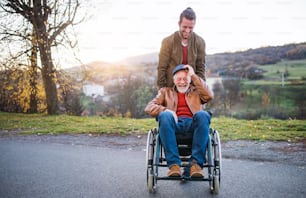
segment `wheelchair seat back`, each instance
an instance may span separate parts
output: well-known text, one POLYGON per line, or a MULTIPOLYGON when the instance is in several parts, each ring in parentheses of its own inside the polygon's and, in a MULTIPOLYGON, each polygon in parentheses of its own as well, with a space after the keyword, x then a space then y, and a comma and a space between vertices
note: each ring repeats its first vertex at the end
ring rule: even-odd
POLYGON ((179 152, 180 156, 188 156, 192 154, 192 144, 193 134, 189 133, 185 134, 176 134, 176 139, 179 152))

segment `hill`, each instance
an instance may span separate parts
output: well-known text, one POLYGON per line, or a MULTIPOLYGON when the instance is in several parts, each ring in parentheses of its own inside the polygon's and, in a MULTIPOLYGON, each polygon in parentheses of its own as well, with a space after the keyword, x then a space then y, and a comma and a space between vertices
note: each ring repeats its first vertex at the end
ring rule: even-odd
MULTIPOLYGON (((284 60, 293 60, 306 59, 306 42, 302 43, 288 44, 281 46, 270 46, 253 49, 249 49, 245 51, 230 52, 219 53, 206 56, 206 60, 207 74, 217 74, 220 76, 224 76, 241 77, 251 79, 258 79, 262 77, 264 72, 263 68, 258 66, 262 65, 275 64, 284 60)), ((93 81, 98 83, 102 83, 113 79, 125 77, 129 75, 136 76, 148 76, 152 77, 156 76, 156 70, 158 62, 158 52, 146 54, 130 57, 118 62, 111 63, 100 61, 92 62, 84 65, 71 68, 66 70, 69 73, 78 78, 93 81)))
MULTIPOLYGON (((217 72, 221 69, 223 69, 229 66, 234 67, 248 66, 254 64, 259 65, 274 64, 284 59, 293 60, 306 59, 306 42, 294 44, 288 44, 280 46, 270 46, 252 49, 249 49, 245 51, 229 52, 219 53, 206 56, 206 64, 208 69, 213 73, 217 72)), ((134 66, 144 65, 151 66, 157 66, 158 58, 158 52, 154 52, 137 56, 129 57, 121 61, 112 63, 105 62, 101 61, 97 61, 86 64, 83 67, 79 66, 68 69, 66 71, 74 72, 80 69, 90 70, 94 70, 98 71, 101 69, 108 69, 115 70, 119 65, 121 70, 122 67, 129 66, 127 67, 134 66)))
POLYGON ((117 64, 130 65, 140 64, 157 63, 158 59, 158 52, 152 52, 154 53, 144 54, 142 55, 129 57, 121 61, 117 62, 117 64))
POLYGON ((229 66, 233 68, 238 67, 243 67, 251 65, 261 65, 274 64, 280 61, 285 59, 289 60, 293 60, 306 59, 306 43, 300 43, 298 44, 289 44, 281 46, 271 46, 258 48, 254 49, 250 49, 245 51, 240 51, 232 53, 220 53, 207 56, 207 64, 210 69, 214 72, 216 72, 229 66))

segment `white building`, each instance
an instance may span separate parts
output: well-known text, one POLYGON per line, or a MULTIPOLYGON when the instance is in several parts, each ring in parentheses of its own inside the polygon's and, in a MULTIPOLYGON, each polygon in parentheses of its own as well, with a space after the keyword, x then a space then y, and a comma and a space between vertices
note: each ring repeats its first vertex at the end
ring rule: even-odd
POLYGON ((88 83, 84 85, 83 86, 83 91, 86 96, 90 96, 96 98, 94 97, 100 96, 104 96, 104 86, 93 83, 88 83))
POLYGON ((222 86, 222 79, 223 78, 214 76, 212 77, 207 77, 206 80, 207 85, 208 85, 212 90, 215 83, 220 83, 222 86))

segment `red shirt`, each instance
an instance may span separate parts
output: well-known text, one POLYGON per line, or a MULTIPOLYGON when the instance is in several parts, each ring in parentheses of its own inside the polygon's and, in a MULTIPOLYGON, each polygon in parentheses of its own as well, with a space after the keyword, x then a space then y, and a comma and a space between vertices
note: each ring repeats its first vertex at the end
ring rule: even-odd
POLYGON ((186 65, 187 63, 188 65, 188 46, 182 46, 183 54, 183 59, 182 64, 186 65))
POLYGON ((177 109, 176 113, 178 117, 188 117, 192 118, 192 113, 189 108, 186 102, 185 95, 184 93, 178 93, 178 102, 177 109))

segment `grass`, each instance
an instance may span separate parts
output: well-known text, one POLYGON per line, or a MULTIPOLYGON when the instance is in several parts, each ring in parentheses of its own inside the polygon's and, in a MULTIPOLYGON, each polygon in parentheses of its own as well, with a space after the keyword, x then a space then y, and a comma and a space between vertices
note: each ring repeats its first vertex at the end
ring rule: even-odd
POLYGON ((259 68, 266 70, 265 77, 267 77, 279 79, 281 78, 281 73, 285 72, 286 70, 287 69, 289 73, 288 79, 301 79, 301 77, 306 77, 306 69, 305 71, 306 65, 306 60, 305 59, 301 60, 297 60, 287 61, 289 60, 279 62, 279 63, 274 64, 266 65, 259 66, 259 68))
POLYGON ((243 116, 248 115, 246 111, 266 114, 271 117, 283 118, 286 117, 301 117, 303 102, 305 97, 306 87, 306 59, 302 60, 283 60, 275 64, 265 65, 257 65, 257 67, 266 71, 263 78, 259 80, 244 80, 241 82, 242 86, 242 93, 247 94, 247 96, 239 102, 245 105, 239 105, 239 109, 235 108, 230 110, 243 116), (287 69, 290 75, 282 82, 281 76, 287 69), (266 96, 266 108, 262 105, 264 96, 266 96), (276 113, 273 109, 277 109, 276 113))
POLYGON ((9 130, 18 130, 22 134, 59 134, 64 133, 79 134, 83 133, 106 134, 125 134, 140 133, 144 133, 146 129, 151 127, 155 120, 145 119, 128 119, 124 118, 104 117, 95 116, 89 117, 85 117, 62 115, 50 116, 39 114, 26 114, 4 113, 0 113, 0 129, 9 130))
POLYGON ((222 118, 213 118, 211 126, 219 131, 222 140, 245 140, 268 141, 266 140, 275 141, 282 141, 297 142, 302 141, 306 139, 306 120, 278 120, 274 119, 260 120, 240 120, 232 118, 220 117, 222 118))
POLYGON ((302 60, 287 60, 279 62, 275 64, 257 66, 260 68, 266 71, 264 74, 264 78, 266 78, 262 80, 246 82, 249 83, 253 84, 255 83, 260 85, 265 84, 272 84, 276 85, 277 84, 281 85, 282 84, 281 79, 282 73, 284 73, 287 69, 289 73, 289 75, 283 84, 287 85, 291 85, 289 84, 300 82, 298 83, 303 83, 302 79, 306 79, 306 60, 304 59, 302 60))
MULTIPOLYGON (((152 118, 144 119, 119 118, 111 117, 101 117, 97 116, 87 117, 81 117, 64 115, 50 116, 39 114, 26 114, 6 113, 0 112, 0 131, 19 131, 19 134, 25 135, 30 134, 40 135, 45 134, 113 134, 126 135, 145 134, 152 128, 157 126, 156 120, 152 118)), ((263 120, 241 120, 225 117, 218 118, 213 118, 212 121, 211 127, 219 131, 222 141, 237 140, 276 141, 288 141, 293 142, 304 141, 306 138, 306 120, 277 120, 273 119, 263 120)))
POLYGON ((249 85, 282 85, 282 73, 284 73, 287 69, 289 73, 289 76, 285 79, 284 84, 285 86, 292 85, 300 85, 305 86, 306 72, 306 59, 301 59, 303 60, 284 60, 279 62, 275 64, 263 65, 257 65, 257 67, 264 70, 264 78, 259 80, 247 80, 243 82, 244 84, 249 85))

